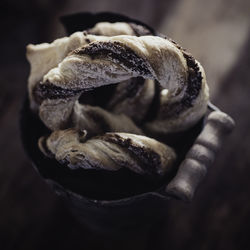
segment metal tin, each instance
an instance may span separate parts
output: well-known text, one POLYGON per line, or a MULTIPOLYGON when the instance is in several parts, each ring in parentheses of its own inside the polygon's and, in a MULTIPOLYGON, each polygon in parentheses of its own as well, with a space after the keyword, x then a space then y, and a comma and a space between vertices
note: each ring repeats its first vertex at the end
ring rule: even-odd
MULTIPOLYGON (((96 189, 96 199, 93 191, 91 195, 80 194, 71 189, 67 179, 71 179, 78 178, 78 175, 72 175, 68 169, 64 168, 56 161, 45 157, 38 148, 37 143, 39 137, 50 132, 42 123, 39 119, 37 115, 33 114, 29 108, 29 101, 26 97, 22 107, 20 123, 22 142, 27 153, 34 166, 45 180, 60 197, 66 201, 71 212, 78 221, 88 227, 90 231, 101 234, 117 236, 118 237, 131 235, 139 232, 144 235, 143 238, 150 233, 155 224, 160 231, 159 222, 163 216, 166 216, 167 204, 173 199, 179 199, 185 201, 191 201, 198 186, 206 174, 209 167, 213 162, 220 147, 225 137, 234 128, 234 122, 231 117, 221 111, 213 105, 209 103, 209 110, 206 116, 193 128, 181 135, 181 137, 185 136, 186 143, 180 159, 178 170, 170 179, 151 189, 141 190, 134 194, 123 197, 104 199, 100 192, 104 187, 104 183, 91 181, 91 175, 86 174, 82 174, 83 181, 86 185, 86 192, 91 189, 96 189)), ((126 21, 139 22, 120 15, 109 13, 93 14, 85 13, 62 18, 62 21, 65 26, 67 31, 71 33, 77 30, 90 28, 96 23, 100 21, 126 21)), ((149 27, 153 33, 153 29, 149 27)))

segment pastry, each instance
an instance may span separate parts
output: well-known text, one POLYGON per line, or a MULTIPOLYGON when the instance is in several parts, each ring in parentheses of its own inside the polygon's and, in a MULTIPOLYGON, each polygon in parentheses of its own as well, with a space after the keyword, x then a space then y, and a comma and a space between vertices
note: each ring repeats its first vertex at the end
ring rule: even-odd
POLYGON ((89 139, 85 138, 87 134, 86 130, 81 133, 74 129, 58 130, 54 132, 47 138, 41 137, 39 141, 40 147, 48 157, 55 157, 59 162, 67 164, 69 168, 74 169, 82 168, 87 169, 101 169, 114 171, 124 167, 129 169, 139 174, 155 174, 162 175, 166 173, 170 170, 176 156, 173 150, 166 145, 148 137, 144 136, 126 133, 106 133, 100 136, 96 136, 89 139))
POLYGON ((199 62, 173 41, 167 38, 153 35, 151 31, 141 25, 128 23, 112 23, 102 22, 87 30, 73 33, 71 36, 59 39, 50 44, 28 45, 27 50, 27 57, 31 65, 31 70, 28 87, 31 109, 38 114, 43 123, 51 130, 51 134, 41 137, 38 143, 41 150, 46 156, 54 158, 71 169, 101 169, 115 171, 124 167, 142 175, 164 175, 171 171, 177 156, 174 149, 154 139, 163 136, 187 130, 197 123, 205 114, 209 97, 205 74, 203 69, 199 62))

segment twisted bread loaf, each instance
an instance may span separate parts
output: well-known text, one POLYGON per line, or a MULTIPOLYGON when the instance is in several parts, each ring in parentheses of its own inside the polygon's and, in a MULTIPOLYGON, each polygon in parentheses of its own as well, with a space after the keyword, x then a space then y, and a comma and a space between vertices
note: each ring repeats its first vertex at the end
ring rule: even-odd
POLYGON ((31 107, 34 111, 38 110, 40 118, 47 127, 54 131, 48 138, 42 138, 39 143, 41 149, 44 153, 49 152, 58 160, 66 163, 69 167, 96 168, 115 170, 121 167, 127 167, 138 173, 152 173, 163 174, 171 166, 176 156, 172 149, 148 137, 138 135, 148 135, 155 137, 188 129, 200 119, 206 111, 208 99, 208 88, 202 66, 190 55, 173 42, 161 37, 149 35, 149 31, 145 27, 123 23, 99 23, 92 29, 85 32, 76 32, 69 37, 56 40, 51 44, 29 45, 27 56, 31 64, 31 73, 29 79, 29 90, 31 107), (111 84, 116 87, 110 88, 108 101, 107 99, 101 107, 96 107, 96 98, 95 93, 98 89, 109 88, 111 84), (82 130, 86 131, 85 136, 86 142, 77 139, 82 130), (157 155, 157 162, 149 160, 152 155, 157 155), (94 106, 89 103, 89 97, 94 102, 94 106), (137 152, 131 157, 131 149, 137 152), (125 145, 122 141, 130 142, 125 145), (140 157, 144 157, 142 162, 140 157), (145 154, 149 156, 145 158, 145 154))
POLYGON ((142 174, 153 174, 162 175, 170 171, 176 156, 173 150, 169 147, 153 139, 143 136, 126 133, 106 133, 103 135, 94 137, 90 139, 86 139, 86 133, 79 133, 77 130, 71 129, 61 131, 59 130, 52 133, 48 138, 42 137, 39 141, 40 147, 47 156, 55 158, 62 163, 66 163, 72 169, 82 168, 89 169, 102 169, 114 171, 124 167, 128 168, 137 173, 142 174))

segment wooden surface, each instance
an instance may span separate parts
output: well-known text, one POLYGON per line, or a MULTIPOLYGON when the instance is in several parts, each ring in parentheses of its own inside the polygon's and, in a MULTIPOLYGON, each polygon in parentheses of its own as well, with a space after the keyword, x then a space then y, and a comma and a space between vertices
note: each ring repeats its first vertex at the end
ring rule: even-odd
MULTIPOLYGON (((177 1, 174 5, 167 1, 140 1, 133 6, 134 1, 109 1, 90 1, 81 6, 80 0, 68 1, 55 1, 51 2, 43 1, 1 2, 1 20, 0 97, 0 249, 91 249, 98 245, 103 245, 101 249, 128 249, 126 244, 122 244, 115 238, 106 239, 85 230, 72 218, 64 205, 46 185, 30 164, 22 148, 18 126, 19 112, 26 88, 29 66, 25 58, 25 44, 44 42, 55 38, 63 32, 57 20, 58 16, 65 13, 88 10, 95 11, 107 10, 118 11, 148 23, 169 35, 191 51, 204 65, 211 84, 213 102, 236 120, 236 130, 228 138, 191 204, 186 204, 177 201, 170 203, 161 222, 166 227, 158 236, 161 241, 162 249, 250 249, 249 239, 250 225, 249 179, 250 173, 250 107, 250 62, 249 1, 200 1, 177 1)), ((141 250, 151 245, 145 243, 141 250)))

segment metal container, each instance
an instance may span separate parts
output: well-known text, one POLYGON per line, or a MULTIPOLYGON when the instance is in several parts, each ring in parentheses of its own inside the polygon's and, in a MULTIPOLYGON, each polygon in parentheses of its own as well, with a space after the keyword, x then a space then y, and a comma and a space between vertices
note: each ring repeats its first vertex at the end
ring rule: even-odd
MULTIPOLYGON (((234 121, 226 114, 222 112, 212 104, 209 104, 207 115, 196 125, 193 128, 182 134, 176 135, 181 137, 186 143, 181 146, 178 171, 171 176, 171 179, 165 180, 157 185, 152 185, 145 188, 134 193, 124 195, 106 196, 112 187, 107 184, 117 176, 109 176, 103 173, 103 177, 99 178, 87 171, 72 174, 70 170, 63 167, 56 161, 45 157, 38 148, 37 143, 39 137, 49 132, 48 130, 39 119, 37 115, 33 114, 29 108, 29 101, 26 97, 22 108, 20 121, 22 142, 27 153, 33 165, 44 179, 52 188, 67 204, 73 216, 82 224, 95 234, 105 237, 115 237, 117 241, 124 242, 134 239, 130 246, 135 246, 138 242, 146 244, 150 239, 152 246, 156 247, 159 242, 162 218, 166 216, 168 203, 173 199, 179 199, 185 201, 191 201, 198 185, 204 177, 208 169, 212 164, 219 149, 226 135, 231 132, 234 126, 234 121), (74 191, 74 182, 82 182, 82 189, 87 192, 80 194, 74 191), (106 188, 106 195, 101 191, 106 188)), ((84 13, 67 17, 61 18, 69 34, 77 30, 83 30, 94 26, 96 22, 105 21, 115 22, 118 21, 128 21, 139 22, 120 15, 108 13, 103 13, 94 15, 89 13, 84 13)), ((117 178, 122 181, 122 172, 117 178)), ((138 177, 132 176, 136 181, 138 177)), ((131 183, 127 182, 127 188, 131 183)), ((126 186, 121 188, 122 191, 126 186)), ((149 27, 152 31, 154 33, 153 29, 149 27)))

